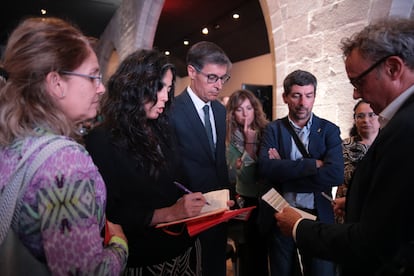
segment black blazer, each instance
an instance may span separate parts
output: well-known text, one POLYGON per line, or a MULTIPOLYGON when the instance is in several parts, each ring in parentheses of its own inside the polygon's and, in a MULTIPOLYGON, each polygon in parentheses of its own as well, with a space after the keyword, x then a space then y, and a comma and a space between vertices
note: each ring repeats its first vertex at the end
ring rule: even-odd
POLYGON ((413 162, 409 160, 414 156, 414 96, 412 96, 398 111, 386 126, 381 131, 363 159, 359 162, 350 185, 347 196, 345 224, 323 225, 306 220, 301 221, 297 228, 297 244, 299 248, 317 256, 333 260, 342 264, 343 275, 394 275, 387 272, 385 272, 398 254, 407 254, 402 258, 413 258, 414 252, 408 253, 402 253, 408 246, 410 241, 414 241, 414 215, 412 202, 414 193, 414 178, 413 162))
POLYGON ((190 97, 186 89, 184 92, 174 98, 171 111, 170 118, 171 125, 176 134, 178 146, 178 151, 182 160, 183 172, 179 174, 184 176, 183 182, 188 188, 194 192, 207 192, 218 189, 229 188, 229 183, 225 152, 226 114, 225 108, 219 101, 212 101, 211 105, 214 116, 217 136, 215 158, 213 158, 204 126, 190 97))

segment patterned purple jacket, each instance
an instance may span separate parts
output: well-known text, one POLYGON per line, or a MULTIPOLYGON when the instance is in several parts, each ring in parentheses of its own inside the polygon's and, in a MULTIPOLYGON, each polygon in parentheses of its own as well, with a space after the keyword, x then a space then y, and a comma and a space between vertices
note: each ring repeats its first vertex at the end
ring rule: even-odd
MULTIPOLYGON (((105 221, 106 189, 102 178, 88 153, 81 145, 64 147, 50 156, 39 168, 24 191, 22 208, 18 225, 15 230, 23 244, 41 261, 46 262, 53 275, 119 275, 125 267, 127 256, 127 245, 118 238, 111 239, 108 246, 103 246, 103 240, 101 234, 105 221)), ((33 137, 28 137, 0 150, 0 197, 4 186, 8 184, 10 176, 24 153, 37 138, 33 137)), ((36 155, 40 151, 40 147, 28 161, 32 162, 36 155)), ((69 139, 61 135, 59 139, 69 139)))

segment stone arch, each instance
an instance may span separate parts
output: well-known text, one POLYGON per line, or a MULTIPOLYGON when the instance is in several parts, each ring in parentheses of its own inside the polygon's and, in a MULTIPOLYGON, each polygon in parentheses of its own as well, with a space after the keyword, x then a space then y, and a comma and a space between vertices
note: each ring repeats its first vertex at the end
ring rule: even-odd
MULTIPOLYGON (((274 90, 273 101, 273 118, 283 117, 287 112, 286 106, 278 101, 281 97, 281 85, 285 76, 290 72, 296 69, 310 70, 318 79, 318 88, 314 111, 320 116, 328 119, 340 126, 344 138, 352 124, 352 109, 355 102, 352 98, 353 87, 349 84, 338 45, 341 38, 349 35, 361 29, 370 22, 382 17, 395 16, 412 17, 414 0, 369 0, 365 1, 355 0, 306 1, 258 0, 261 6, 266 25, 269 41, 273 67, 273 84, 274 90)), ((123 0, 120 8, 110 22, 100 39, 101 43, 98 47, 98 53, 104 76, 107 76, 108 65, 115 52, 120 60, 137 48, 152 48, 158 21, 165 0, 123 0)))
POLYGON ((121 5, 107 26, 101 37, 98 47, 98 57, 100 61, 103 75, 109 76, 108 67, 113 70, 115 65, 112 62, 109 67, 109 62, 113 61, 114 55, 118 56, 118 62, 137 49, 142 48, 152 48, 154 38, 158 22, 164 2, 164 0, 122 0, 121 5))

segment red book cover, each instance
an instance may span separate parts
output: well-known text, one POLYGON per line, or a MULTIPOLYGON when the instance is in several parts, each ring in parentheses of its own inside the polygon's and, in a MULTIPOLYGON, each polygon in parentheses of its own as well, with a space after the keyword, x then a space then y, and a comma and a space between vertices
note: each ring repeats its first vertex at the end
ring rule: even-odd
POLYGON ((228 221, 230 219, 236 218, 237 219, 247 220, 251 213, 252 209, 257 208, 254 206, 238 209, 233 210, 219 209, 215 211, 204 213, 198 216, 175 221, 174 222, 164 223, 156 225, 156 228, 161 228, 180 223, 185 223, 187 226, 187 230, 190 236, 194 236, 205 230, 206 230, 220 223, 228 221))

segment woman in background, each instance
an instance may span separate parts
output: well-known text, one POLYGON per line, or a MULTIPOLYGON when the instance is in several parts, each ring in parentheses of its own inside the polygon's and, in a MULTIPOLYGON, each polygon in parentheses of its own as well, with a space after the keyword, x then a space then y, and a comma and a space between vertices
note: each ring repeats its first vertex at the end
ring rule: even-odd
POLYGON ((345 199, 349 183, 352 177, 354 171, 359 161, 364 157, 370 146, 373 143, 379 132, 380 128, 378 117, 374 112, 370 106, 370 104, 363 100, 359 100, 354 107, 354 124, 350 131, 349 137, 344 139, 342 144, 344 161, 344 184, 338 187, 334 207, 335 214, 337 223, 343 223, 343 211, 345 207, 345 199))
POLYGON ((108 83, 108 92, 103 100, 102 112, 103 122, 86 136, 86 145, 104 178, 108 191, 107 215, 109 219, 122 225, 129 242, 130 252, 125 275, 201 275, 200 250, 199 240, 190 237, 184 224, 168 231, 155 227, 157 223, 167 222, 198 215, 206 202, 201 193, 185 194, 173 184, 180 161, 175 151, 174 137, 168 124, 167 113, 174 93, 175 67, 169 63, 165 55, 155 50, 138 50, 127 57, 121 64, 108 83))
POLYGON ((243 240, 236 241, 237 245, 238 255, 240 259, 240 271, 239 275, 268 275, 267 251, 264 239, 259 231, 257 220, 259 197, 260 183, 257 172, 257 155, 261 136, 264 129, 268 122, 259 99, 251 92, 247 90, 236 90, 230 97, 226 106, 227 115, 226 122, 227 126, 226 133, 227 161, 229 169, 230 179, 235 185, 239 207, 245 207, 256 206, 249 218, 243 225, 243 232, 242 236, 243 240))
MULTIPOLYGON (((25 248, 53 275, 117 275, 121 273, 126 263, 128 248, 121 227, 108 223, 111 236, 108 246, 104 246, 101 234, 105 221, 106 190, 103 180, 84 147, 75 143, 77 126, 81 122, 96 116, 99 98, 105 91, 101 77, 97 58, 88 40, 80 31, 59 18, 27 18, 12 32, 5 50, 0 81, 0 204, 7 195, 6 190, 20 160, 29 151, 33 145, 46 136, 53 137, 53 140, 74 141, 71 145, 59 149, 43 162, 21 193, 21 206, 19 216, 13 222, 10 231, 14 231, 25 248)), ((30 166, 45 146, 44 144, 35 150, 24 166, 30 166)), ((9 256, 1 259, 0 274, 10 263, 9 256)), ((13 273, 19 274, 18 269, 24 269, 28 262, 23 261, 22 267, 14 267, 13 273)), ((27 275, 35 273, 29 266, 27 275)))

